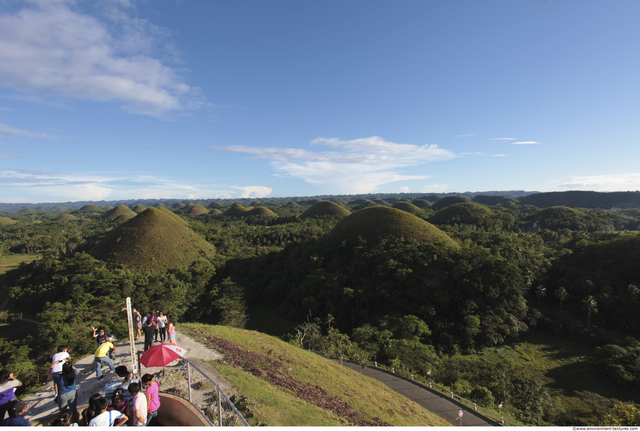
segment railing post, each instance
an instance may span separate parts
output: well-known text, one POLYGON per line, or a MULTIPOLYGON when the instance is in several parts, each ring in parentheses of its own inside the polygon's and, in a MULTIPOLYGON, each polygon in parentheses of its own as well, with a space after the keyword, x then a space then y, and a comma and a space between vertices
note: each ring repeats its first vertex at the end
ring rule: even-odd
POLYGON ((187 362, 187 371, 188 389, 188 399, 190 403, 192 401, 191 390, 191 379, 190 364, 191 363, 187 362))
POLYGON ((450 392, 451 397, 453 400, 454 396, 454 393, 452 392, 450 392))
POLYGON ((217 402, 218 418, 219 426, 222 427, 222 414, 221 399, 221 395, 220 391, 221 391, 219 387, 217 387, 217 402))
POLYGON ((474 410, 478 411, 477 410, 477 404, 476 403, 472 404, 474 405, 474 410))

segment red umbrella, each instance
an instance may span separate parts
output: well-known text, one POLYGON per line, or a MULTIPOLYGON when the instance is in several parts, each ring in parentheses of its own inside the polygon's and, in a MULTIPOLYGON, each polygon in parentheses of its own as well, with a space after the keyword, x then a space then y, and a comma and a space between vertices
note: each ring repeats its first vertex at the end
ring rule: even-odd
POLYGON ((179 346, 170 343, 166 343, 150 347, 140 358, 140 363, 146 367, 164 367, 176 359, 181 357, 187 352, 179 346))

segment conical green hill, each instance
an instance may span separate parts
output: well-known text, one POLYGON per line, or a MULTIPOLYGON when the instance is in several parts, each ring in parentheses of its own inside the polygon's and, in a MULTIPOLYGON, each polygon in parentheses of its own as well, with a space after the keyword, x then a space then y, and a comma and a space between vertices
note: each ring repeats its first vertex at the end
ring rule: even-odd
POLYGON ((0 217, 0 225, 8 225, 17 223, 16 221, 10 218, 6 217, 0 217))
POLYGON ((110 210, 102 216, 103 219, 108 220, 120 219, 122 221, 136 216, 136 213, 127 207, 123 205, 118 205, 118 206, 110 210))
POLYGON ((340 221, 326 236, 327 240, 334 241, 361 237, 371 244, 377 244, 383 239, 391 237, 396 238, 410 238, 422 242, 441 242, 458 247, 457 243, 438 228, 427 222, 407 212, 394 208, 378 206, 363 209, 354 213, 340 221))
POLYGON ((257 207, 255 208, 250 210, 243 213, 242 216, 244 217, 248 216, 269 217, 277 217, 277 214, 265 207, 257 207))
POLYGON ((483 225, 485 220, 493 216, 493 211, 486 206, 473 202, 466 202, 462 203, 454 204, 439 211, 428 219, 431 223, 442 224, 452 224, 456 223, 467 224, 474 224, 483 225))
POLYGON ((142 212, 147 209, 147 207, 141 204, 136 204, 131 208, 136 214, 140 214, 142 212))
POLYGON ((199 215, 206 214, 210 211, 207 208, 200 204, 189 203, 189 204, 185 206, 183 210, 187 213, 194 215, 199 215))
POLYGON ((149 273, 160 273, 167 270, 189 265, 199 257, 201 253, 210 256, 214 255, 214 247, 166 212, 156 208, 148 209, 109 232, 89 253, 98 259, 117 265, 133 267, 149 273))
POLYGON ((465 196, 454 195, 452 196, 447 196, 440 199, 432 205, 432 209, 437 211, 447 207, 448 206, 458 203, 470 202, 472 200, 465 196))
POLYGON ((215 215, 223 214, 221 210, 217 208, 212 208, 214 209, 210 209, 208 214, 215 215))
POLYGON ((284 206, 290 208, 294 208, 299 207, 299 204, 294 201, 290 201, 284 206))
POLYGON ((419 208, 424 209, 430 208, 432 205, 432 203, 430 201, 423 199, 414 199, 411 203, 419 208))
POLYGON ((75 211, 75 213, 84 214, 101 213, 105 210, 95 205, 91 204, 88 205, 85 205, 79 209, 75 211))
POLYGON ((334 202, 328 201, 320 201, 315 204, 302 213, 300 216, 301 219, 308 218, 328 216, 335 217, 345 217, 351 214, 349 210, 342 206, 334 202))
POLYGON ((177 203, 173 204, 171 208, 174 210, 178 210, 184 208, 186 205, 184 203, 180 202, 175 202, 177 203))
POLYGON ((390 206, 390 203, 382 199, 373 199, 373 202, 377 204, 378 205, 386 206, 390 206))
POLYGON ((248 210, 247 208, 238 203, 234 203, 224 214, 225 216, 229 216, 236 217, 241 215, 248 210))
POLYGON ((55 221, 63 222, 67 222, 75 220, 78 218, 73 215, 69 214, 62 214, 55 219, 55 221))
POLYGON ((209 209, 221 209, 223 207, 219 202, 215 201, 212 201, 208 206, 209 209))
POLYGON ((394 203, 393 208, 399 209, 406 212, 416 215, 423 212, 420 208, 416 206, 409 202, 399 202, 395 204, 394 203))

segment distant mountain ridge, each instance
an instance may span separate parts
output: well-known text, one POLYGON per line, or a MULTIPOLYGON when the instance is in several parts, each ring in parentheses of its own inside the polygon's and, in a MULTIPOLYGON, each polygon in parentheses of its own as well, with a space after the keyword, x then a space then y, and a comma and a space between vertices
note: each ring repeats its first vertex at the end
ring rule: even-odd
MULTIPOLYGON (((419 193, 379 193, 348 195, 330 195, 283 197, 250 198, 200 199, 136 199, 105 201, 89 201, 32 203, 0 203, 0 211, 17 212, 28 206, 38 211, 43 210, 51 211, 70 212, 88 205, 95 205, 101 207, 108 206, 115 207, 121 204, 132 208, 136 205, 141 205, 147 207, 152 207, 159 203, 169 208, 180 201, 184 204, 197 203, 207 207, 215 202, 221 206, 228 206, 236 202, 240 202, 245 206, 250 206, 251 203, 256 201, 266 205, 277 202, 281 202, 283 206, 291 202, 300 203, 313 199, 317 201, 330 200, 343 204, 359 198, 372 200, 378 198, 386 200, 391 197, 393 201, 412 200, 435 194, 436 193, 419 193)), ((442 196, 459 195, 471 197, 478 195, 497 195, 515 198, 539 192, 533 191, 514 190, 510 191, 494 191, 451 193, 438 193, 442 196)))

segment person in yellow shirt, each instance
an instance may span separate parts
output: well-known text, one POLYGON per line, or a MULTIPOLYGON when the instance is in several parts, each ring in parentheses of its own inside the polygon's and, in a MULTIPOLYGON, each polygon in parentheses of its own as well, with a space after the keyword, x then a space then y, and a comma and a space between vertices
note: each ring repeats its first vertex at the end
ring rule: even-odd
POLYGON ((113 338, 108 338, 108 340, 100 345, 95 352, 94 363, 96 367, 96 375, 98 380, 100 380, 104 377, 102 374, 102 365, 105 364, 109 366, 111 372, 115 372, 115 367, 112 361, 109 357, 108 354, 111 350, 115 351, 116 347, 115 347, 113 338))

